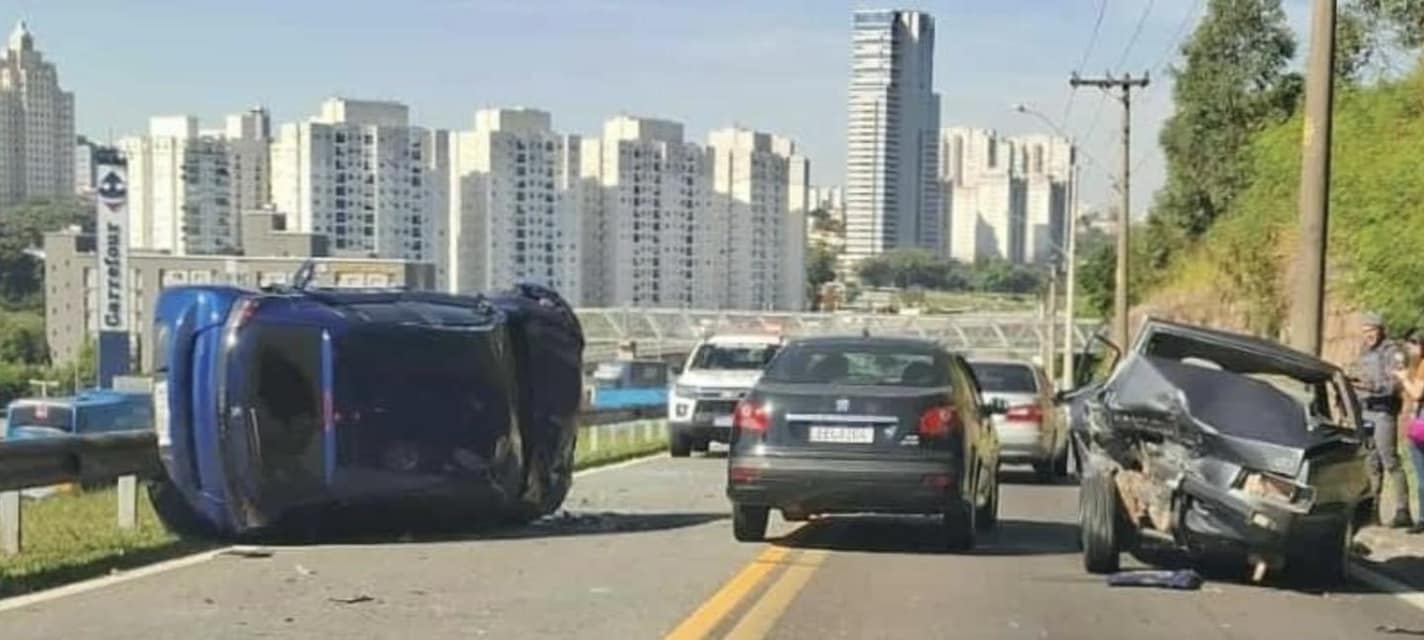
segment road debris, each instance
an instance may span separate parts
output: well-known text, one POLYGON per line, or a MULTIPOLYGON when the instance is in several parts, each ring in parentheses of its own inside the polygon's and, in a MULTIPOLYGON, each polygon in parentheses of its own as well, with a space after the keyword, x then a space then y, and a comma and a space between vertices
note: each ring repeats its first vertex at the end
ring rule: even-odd
POLYGON ((1200 589, 1203 583, 1203 579, 1196 571, 1189 569, 1182 570, 1149 570, 1123 571, 1112 574, 1107 578, 1107 585, 1117 587, 1156 587, 1180 590, 1195 590, 1200 589))
POLYGON ((269 558, 273 556, 273 552, 269 550, 258 547, 242 546, 235 546, 221 552, 221 555, 252 559, 269 558))
POLYGON ((346 604, 346 605, 367 603, 376 601, 374 600, 376 599, 367 595, 363 594, 344 598, 329 598, 329 601, 340 604, 346 604))
POLYGON ((1414 629, 1406 628, 1394 625, 1378 625, 1375 630, 1378 633, 1417 636, 1424 637, 1424 629, 1414 629))
POLYGON ((310 576, 315 575, 316 572, 307 568, 300 564, 294 566, 295 571, 300 575, 305 576, 310 576))

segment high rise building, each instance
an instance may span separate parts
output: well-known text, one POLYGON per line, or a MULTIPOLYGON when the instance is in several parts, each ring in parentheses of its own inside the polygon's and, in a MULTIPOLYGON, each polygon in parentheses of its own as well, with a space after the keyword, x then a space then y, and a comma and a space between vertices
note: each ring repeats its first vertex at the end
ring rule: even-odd
POLYGON ((934 25, 931 16, 922 12, 895 10, 856 10, 853 23, 846 187, 846 249, 844 267, 849 268, 862 259, 896 248, 917 247, 939 251, 942 247, 941 201, 938 160, 940 98, 933 90, 934 25))
POLYGON ((1069 139, 1043 135, 1004 137, 991 130, 953 127, 944 129, 941 142, 941 160, 945 198, 946 245, 949 256, 964 262, 992 258, 1021 263, 1046 263, 1059 259, 1065 241, 1070 179, 1076 155, 1069 139))
POLYGON ((440 137, 425 128, 410 126, 407 106, 399 103, 331 98, 324 103, 320 115, 306 122, 283 124, 271 148, 272 199, 277 209, 289 215, 289 226, 294 230, 328 235, 334 255, 374 257, 434 262, 439 251, 437 244, 443 227, 440 222, 440 159, 433 157, 431 148, 440 137))
POLYGON ((128 162, 131 247, 173 254, 235 254, 242 249, 242 221, 244 212, 259 210, 271 201, 269 157, 270 127, 265 109, 257 108, 227 118, 225 129, 201 130, 195 116, 158 117, 151 119, 148 135, 122 139, 118 147, 128 162))
POLYGON ((990 259, 1023 261, 1024 229, 1027 191, 1023 176, 1014 169, 1015 154, 1012 142, 991 130, 957 127, 944 129, 941 144, 943 175, 946 252, 953 259, 969 263, 990 259))
POLYGON ((448 234, 448 289, 461 293, 505 288, 526 280, 551 287, 576 304, 585 298, 582 289, 581 242, 583 234, 585 192, 580 178, 582 142, 579 137, 554 133, 549 113, 534 109, 484 109, 476 112, 474 129, 452 135, 451 146, 448 234))
POLYGON ((219 136, 200 134, 195 116, 152 117, 148 135, 122 139, 118 146, 127 161, 130 218, 129 241, 131 247, 177 255, 227 253, 237 253, 240 248, 240 227, 237 212, 233 207, 233 179, 227 143, 219 136))
POLYGON ((721 238, 722 250, 717 254, 722 278, 720 307, 739 309, 800 309, 804 298, 805 215, 807 208, 809 163, 797 154, 792 141, 736 127, 711 132, 707 150, 712 155, 713 174, 710 218, 721 238))
POLYGON ((46 61, 34 45, 34 40, 25 23, 21 20, 10 35, 4 55, 0 60, 0 207, 17 203, 29 198, 71 195, 75 189, 75 153, 74 96, 60 87, 55 66, 46 61))
POLYGON ((684 141, 682 124, 658 119, 618 116, 605 122, 601 141, 583 146, 581 175, 592 184, 594 206, 584 220, 596 226, 583 235, 591 242, 583 252, 586 283, 591 275, 599 280, 593 297, 585 296, 587 305, 716 308, 722 305, 722 237, 710 212, 711 157, 701 146, 684 141))
POLYGON ((257 210, 268 204, 271 198, 271 180, 270 149, 272 140, 270 116, 264 107, 255 107, 243 113, 227 116, 224 138, 228 146, 231 173, 233 180, 233 206, 235 211, 244 212, 257 210))
POLYGON ((1061 254, 1065 239, 1071 171, 1075 158, 1071 142, 1067 138, 1045 135, 1025 135, 1011 138, 1015 156, 1015 171, 1024 177, 1026 185, 1024 224, 1025 261, 1040 264, 1054 261, 1061 254))
POLYGON ((809 158, 801 154, 791 140, 775 135, 772 139, 772 151, 788 161, 786 227, 783 239, 781 268, 784 274, 781 280, 782 290, 777 300, 777 308, 784 310, 802 310, 806 308, 806 287, 807 215, 811 208, 811 170, 809 158))

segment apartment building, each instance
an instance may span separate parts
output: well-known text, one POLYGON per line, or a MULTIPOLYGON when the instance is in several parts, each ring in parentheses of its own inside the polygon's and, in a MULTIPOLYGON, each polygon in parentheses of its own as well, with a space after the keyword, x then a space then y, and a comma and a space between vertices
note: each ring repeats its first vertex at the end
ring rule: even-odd
POLYGON ((240 251, 240 223, 233 205, 234 183, 227 142, 220 136, 200 133, 197 118, 190 116, 152 117, 147 135, 121 139, 118 146, 127 163, 130 220, 129 243, 130 247, 178 255, 236 253, 240 251))
POLYGON ((320 114, 305 122, 283 124, 271 147, 272 200, 278 210, 291 214, 293 229, 330 236, 334 254, 431 262, 436 260, 443 231, 443 161, 434 154, 438 136, 425 128, 410 126, 408 108, 401 103, 330 98, 322 106, 320 114))
POLYGON ((622 115, 606 120, 599 143, 583 147, 581 175, 597 186, 591 215, 584 216, 597 227, 583 236, 594 241, 583 253, 587 267, 585 282, 591 274, 600 280, 596 301, 597 305, 711 308, 721 307, 723 281, 718 270, 725 266, 722 237, 711 211, 711 157, 701 146, 684 140, 682 124, 666 120, 622 115))
POLYGON ((712 208, 708 215, 720 234, 723 247, 718 259, 723 263, 720 307, 740 309, 800 309, 804 299, 805 216, 809 194, 807 160, 796 153, 794 143, 786 139, 741 128, 728 128, 712 132, 708 139, 708 151, 713 159, 712 208))
POLYGON ((450 141, 450 176, 446 287, 460 293, 502 289, 524 281, 547 285, 576 303, 584 300, 582 257, 593 261, 597 256, 582 254, 587 192, 581 180, 583 141, 577 136, 554 133, 550 113, 534 109, 522 108, 482 109, 475 114, 474 130, 455 133, 450 141))

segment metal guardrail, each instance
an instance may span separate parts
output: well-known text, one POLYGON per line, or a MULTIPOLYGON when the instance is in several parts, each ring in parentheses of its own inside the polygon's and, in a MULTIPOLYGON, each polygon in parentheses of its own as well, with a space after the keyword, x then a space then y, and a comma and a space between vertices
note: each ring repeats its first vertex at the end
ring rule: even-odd
MULTIPOLYGON (((659 356, 685 354, 708 333, 779 332, 791 337, 859 333, 865 329, 877 335, 911 336, 936 340, 951 350, 985 355, 1020 356, 1039 354, 1050 337, 1050 327, 1057 343, 1062 341, 1063 316, 1059 315, 1052 322, 1034 312, 969 312, 952 314, 904 315, 858 313, 771 312, 651 308, 580 308, 575 310, 586 336, 585 362, 594 362, 615 359, 619 343, 636 342, 640 355, 659 356)), ((1093 348, 1091 337, 1104 323, 1099 318, 1076 318, 1071 342, 1074 351, 1093 348)))
MULTIPOLYGON (((130 530, 137 526, 138 480, 152 478, 160 471, 155 434, 150 431, 130 431, 79 436, 0 441, 0 553, 14 555, 22 549, 22 490, 71 483, 95 483, 116 481, 118 498, 117 527, 130 530)), ((581 427, 603 427, 662 418, 666 408, 659 406, 633 409, 591 409, 580 412, 581 427)), ((593 431, 590 445, 597 448, 597 431, 593 431)))

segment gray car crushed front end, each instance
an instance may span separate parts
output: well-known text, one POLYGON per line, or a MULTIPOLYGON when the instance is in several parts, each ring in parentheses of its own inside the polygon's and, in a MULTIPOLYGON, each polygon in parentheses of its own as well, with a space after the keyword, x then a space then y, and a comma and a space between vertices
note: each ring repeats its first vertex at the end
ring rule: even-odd
POLYGON ((1070 417, 1074 448, 1081 463, 1085 565, 1092 572, 1117 570, 1117 553, 1161 544, 1199 556, 1245 558, 1257 581, 1267 572, 1293 566, 1304 575, 1332 582, 1342 577, 1359 508, 1370 492, 1354 397, 1338 368, 1264 340, 1150 320, 1133 351, 1105 382, 1072 394, 1070 417))

